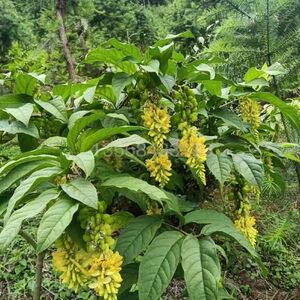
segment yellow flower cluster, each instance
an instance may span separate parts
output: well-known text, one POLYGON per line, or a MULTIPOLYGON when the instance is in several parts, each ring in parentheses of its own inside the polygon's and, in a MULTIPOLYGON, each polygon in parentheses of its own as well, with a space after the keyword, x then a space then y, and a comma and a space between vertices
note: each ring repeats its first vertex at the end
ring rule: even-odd
POLYGON ((186 164, 192 169, 193 169, 200 178, 204 185, 206 183, 205 172, 205 168, 204 163, 207 158, 207 149, 205 143, 206 140, 205 137, 199 137, 197 133, 197 127, 190 127, 186 124, 180 124, 180 128, 182 131, 182 137, 179 143, 179 151, 181 155, 187 158, 186 164))
POLYGON ((247 201, 241 203, 241 207, 238 213, 238 217, 235 221, 235 225, 248 239, 253 246, 255 246, 256 242, 257 233, 258 233, 254 226, 256 222, 255 217, 250 215, 250 211, 251 207, 249 203, 247 201))
POLYGON ((68 238, 63 238, 65 239, 60 240, 60 245, 57 250, 53 254, 53 265, 55 270, 61 273, 60 277, 61 281, 65 284, 71 289, 77 292, 78 288, 85 286, 88 279, 88 273, 86 269, 90 261, 89 256, 83 249, 80 249, 74 245, 72 243, 68 238))
POLYGON ((158 182, 161 187, 164 187, 168 182, 171 175, 171 170, 172 164, 169 158, 167 153, 163 153, 163 144, 166 139, 171 127, 170 121, 170 117, 166 108, 162 109, 152 103, 146 104, 142 118, 144 121, 144 126, 149 129, 148 134, 153 142, 153 146, 148 148, 148 153, 153 153, 152 159, 146 159, 146 166, 151 176, 158 182))
POLYGON ((152 104, 147 104, 144 109, 144 113, 142 117, 144 122, 144 126, 149 129, 148 135, 152 138, 156 148, 161 149, 163 148, 163 143, 166 138, 170 130, 170 117, 166 108, 162 109, 151 103, 152 104))
POLYGON ((158 154, 154 154, 154 155, 151 159, 147 159, 146 162, 147 169, 149 170, 151 178, 152 177, 154 177, 157 182, 159 182, 160 186, 163 187, 167 184, 171 175, 171 168, 172 164, 168 157, 168 153, 160 153, 158 154))
POLYGON ((246 98, 242 100, 240 104, 241 116, 243 120, 244 121, 249 123, 254 127, 252 128, 257 129, 260 125, 260 106, 257 101, 253 100, 249 98, 246 98))
POLYGON ((122 262, 122 256, 120 256, 118 252, 109 251, 104 253, 99 257, 94 260, 89 271, 91 278, 89 281, 89 287, 95 290, 98 295, 102 297, 106 300, 117 300, 117 295, 119 287, 120 288, 122 280, 120 274, 122 262))
POLYGON ((55 269, 61 273, 60 278, 68 287, 76 292, 81 287, 88 287, 95 290, 95 292, 106 300, 116 300, 118 291, 120 287, 122 280, 120 273, 123 258, 118 253, 112 250, 115 242, 112 236, 113 230, 110 225, 113 218, 109 215, 104 213, 106 209, 106 205, 103 201, 98 203, 98 212, 94 213, 88 208, 83 208, 79 214, 79 219, 81 226, 86 229, 84 238, 87 243, 87 250, 82 249, 77 245, 68 237, 64 236, 57 241, 57 249, 53 254, 53 264, 55 269))

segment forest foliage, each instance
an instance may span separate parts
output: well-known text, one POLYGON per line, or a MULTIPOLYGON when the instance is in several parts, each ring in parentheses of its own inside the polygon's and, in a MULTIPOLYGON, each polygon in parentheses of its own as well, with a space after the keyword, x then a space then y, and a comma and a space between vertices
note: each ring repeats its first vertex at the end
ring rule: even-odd
POLYGON ((43 261, 45 254, 51 250, 55 270, 63 283, 76 293, 83 291, 108 299, 160 299, 174 280, 183 279, 189 299, 232 299, 232 294, 224 283, 227 255, 240 249, 247 252, 262 276, 267 276, 268 271, 256 249, 259 234, 253 207, 265 197, 277 197, 286 191, 285 167, 290 164, 300 180, 299 136, 300 130, 298 47, 294 40, 299 38, 299 3, 295 1, 258 1, 258 5, 247 6, 244 1, 144 1, 40 1, 38 6, 34 1, 16 1, 2 1, 0 36, 1 41, 0 140, 2 145, 17 144, 21 152, 13 157, 4 156, 0 169, 0 213, 1 217, 0 250, 5 251, 19 233, 30 243, 37 255, 36 280, 33 299, 41 299, 43 261), (33 219, 36 233, 33 238, 22 230, 25 222, 33 219), (234 241, 229 248, 228 241, 234 241))

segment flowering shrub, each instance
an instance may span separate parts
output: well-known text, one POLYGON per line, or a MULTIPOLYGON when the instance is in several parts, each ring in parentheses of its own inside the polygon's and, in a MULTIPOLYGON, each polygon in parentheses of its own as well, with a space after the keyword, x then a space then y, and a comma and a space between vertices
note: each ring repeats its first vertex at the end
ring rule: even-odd
MULTIPOLYGON (((32 73, 17 73, 14 78, 3 78, 13 90, 0 98, 1 119, 0 123, 1 143, 16 138, 23 153, 0 166, 1 211, 4 226, 0 234, 0 247, 3 251, 20 231, 24 220, 41 216, 33 245, 39 257, 46 251, 52 251, 54 268, 60 275, 61 281, 73 290, 88 289, 105 299, 160 299, 173 278, 184 277, 190 299, 219 299, 226 292, 221 284, 222 276, 217 249, 220 249, 218 234, 234 240, 261 264, 254 247, 256 239, 255 217, 251 213, 251 203, 257 199, 265 179, 277 181, 279 175, 273 176, 281 165, 280 161, 286 157, 282 151, 282 145, 265 141, 269 129, 260 122, 260 100, 274 105, 296 130, 300 132, 299 118, 294 108, 262 89, 268 85, 269 75, 274 75, 274 66, 260 70, 251 68, 244 77, 244 82, 235 83, 216 73, 214 60, 209 58, 186 58, 176 50, 173 40, 179 35, 158 42, 143 53, 134 45, 121 43, 113 39, 87 54, 84 64, 100 69, 100 76, 80 82, 45 87, 45 77, 32 73), (225 211, 203 208, 204 201, 218 188, 224 200, 229 199, 233 205, 225 211)), ((289 159, 298 160, 291 153, 289 159)))

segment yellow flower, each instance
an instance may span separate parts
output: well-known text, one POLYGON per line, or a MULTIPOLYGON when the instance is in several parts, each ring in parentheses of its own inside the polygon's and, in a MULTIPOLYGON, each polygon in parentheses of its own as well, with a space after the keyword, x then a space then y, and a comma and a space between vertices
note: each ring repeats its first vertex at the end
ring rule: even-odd
POLYGON ((85 251, 81 249, 77 249, 74 251, 69 251, 64 248, 59 248, 52 254, 53 258, 53 265, 56 271, 62 273, 60 276, 61 281, 65 284, 71 289, 77 292, 78 288, 84 286, 88 278, 87 270, 85 268, 89 263, 89 255, 85 251))
POLYGON ((249 123, 254 127, 252 128, 257 129, 259 127, 260 123, 260 106, 257 101, 247 98, 245 99, 243 99, 240 104, 241 116, 243 120, 244 121, 249 123))
POLYGON ((205 168, 204 163, 207 158, 207 149, 205 143, 206 140, 205 137, 199 137, 197 134, 197 127, 189 127, 183 123, 180 128, 182 131, 183 135, 179 143, 179 151, 181 155, 187 158, 186 164, 192 168, 200 178, 204 185, 206 183, 205 172, 205 168))
POLYGON ((243 233, 248 239, 253 246, 255 246, 256 242, 257 231, 254 226, 256 221, 254 217, 252 216, 247 215, 245 216, 239 216, 238 219, 235 220, 235 224, 236 228, 237 228, 243 232, 243 233))
POLYGON ((167 134, 169 133, 171 124, 170 123, 170 117, 166 108, 162 109, 161 109, 153 104, 149 104, 144 108, 144 112, 142 117, 144 122, 144 126, 148 128, 149 130, 148 135, 153 139, 154 143, 157 147, 157 148, 162 149, 164 140, 167 138, 167 134))
POLYGON ((147 159, 146 162, 147 169, 149 170, 150 174, 150 176, 155 178, 155 180, 159 183, 161 187, 165 186, 168 182, 171 175, 171 168, 172 164, 169 158, 167 153, 162 153, 158 154, 155 154, 151 159, 147 159))
POLYGON ((89 285, 90 288, 94 289, 97 294, 102 297, 106 300, 117 300, 118 289, 120 288, 122 280, 120 273, 121 269, 122 261, 122 256, 120 256, 118 252, 108 251, 110 252, 104 253, 99 257, 96 257, 93 262, 89 271, 89 274, 91 277, 89 285))

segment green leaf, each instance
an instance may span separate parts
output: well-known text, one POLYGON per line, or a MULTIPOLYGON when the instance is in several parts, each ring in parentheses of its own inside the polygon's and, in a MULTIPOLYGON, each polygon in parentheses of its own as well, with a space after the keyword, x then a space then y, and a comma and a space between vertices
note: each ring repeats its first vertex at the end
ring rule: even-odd
POLYGON ((240 130, 245 131, 250 127, 245 123, 234 113, 229 111, 221 110, 216 110, 210 113, 210 114, 215 117, 220 119, 223 120, 224 124, 228 126, 233 127, 240 130))
POLYGON ((68 198, 62 198, 57 201, 49 208, 43 216, 40 223, 37 234, 37 252, 41 253, 54 243, 56 239, 60 237, 60 236, 64 231, 67 226, 71 223, 74 213, 78 210, 79 204, 73 200, 68 198))
POLYGON ((226 224, 233 225, 233 224, 230 218, 229 218, 224 214, 214 210, 208 209, 200 209, 193 211, 185 215, 184 220, 184 224, 194 223, 201 224, 209 224, 213 223, 218 224, 220 223, 225 225, 226 224))
POLYGON ((33 95, 35 87, 39 80, 36 77, 26 73, 20 73, 17 77, 15 81, 14 92, 14 94, 22 94, 33 95))
POLYGON ((102 123, 103 127, 107 128, 110 127, 116 127, 124 125, 128 125, 129 124, 129 120, 127 118, 124 114, 114 113, 108 113, 102 123))
POLYGON ((278 108, 281 112, 290 122, 298 132, 299 136, 300 134, 300 120, 296 110, 290 105, 287 104, 283 101, 274 95, 270 93, 264 92, 257 92, 259 93, 254 93, 250 95, 251 98, 256 100, 259 101, 265 101, 273 105, 278 108))
POLYGON ((202 72, 206 72, 210 74, 210 80, 213 80, 215 77, 215 70, 213 69, 214 68, 206 64, 201 64, 197 66, 196 65, 196 70, 202 72))
POLYGON ((50 147, 55 148, 53 147, 62 148, 67 148, 67 141, 66 137, 56 136, 52 136, 54 137, 50 137, 45 140, 40 144, 39 148, 48 147, 50 147))
POLYGON ((177 268, 180 258, 180 251, 182 238, 182 234, 176 231, 167 231, 156 237, 147 250, 140 264, 138 280, 139 296, 139 300, 156 300, 160 298, 169 284, 177 268))
POLYGON ((128 147, 134 145, 146 144, 150 144, 151 143, 139 135, 133 134, 128 137, 124 138, 120 138, 113 141, 109 143, 104 147, 98 150, 95 155, 96 156, 108 149, 113 148, 121 148, 128 147))
POLYGON ((273 76, 286 74, 287 72, 287 71, 280 63, 276 62, 275 63, 268 67, 268 68, 264 71, 268 74, 273 76))
POLYGON ((14 212, 10 217, 7 222, 0 234, 0 250, 4 250, 12 241, 21 229, 22 222, 26 219, 32 218, 42 212, 46 207, 49 202, 56 199, 59 195, 58 190, 54 189, 48 189, 37 197, 37 198, 33 200, 14 212))
POLYGON ((181 250, 182 264, 184 272, 184 276, 190 300, 217 300, 218 290, 218 283, 221 277, 221 271, 215 243, 210 239, 201 239, 199 242, 196 237, 189 235, 183 241, 181 250))
POLYGON ((85 139, 81 141, 81 152, 90 150, 94 145, 108 138, 118 134, 124 133, 129 131, 144 130, 145 130, 145 128, 140 126, 120 126, 122 127, 104 128, 100 129, 94 133, 91 134, 84 138, 85 139))
POLYGON ((222 152, 223 153, 217 154, 212 153, 208 154, 206 163, 208 167, 211 172, 216 178, 220 183, 222 187, 223 186, 225 182, 229 177, 233 166, 232 161, 232 160, 226 153, 222 152))
POLYGON ((20 106, 33 101, 33 99, 31 96, 23 94, 16 95, 10 94, 6 94, 8 95, 1 95, 0 98, 0 109, 3 110, 9 108, 16 108, 20 107, 20 106))
POLYGON ((132 82, 132 77, 127 74, 123 72, 119 73, 117 73, 113 76, 112 81, 112 85, 114 93, 115 93, 116 99, 119 99, 120 95, 124 88, 132 82))
POLYGON ((86 180, 82 178, 77 178, 75 179, 70 181, 66 183, 61 185, 62 188, 65 193, 72 198, 79 201, 84 204, 95 209, 97 209, 98 198, 97 191, 93 184, 86 180))
POLYGON ((213 224, 209 224, 203 227, 201 234, 208 235, 215 233, 224 234, 222 235, 228 236, 233 238, 250 253, 253 257, 257 258, 259 256, 258 255, 254 248, 250 243, 248 239, 244 236, 244 234, 233 225, 219 223, 215 223, 213 224))
POLYGON ((42 169, 34 172, 27 178, 21 182, 19 186, 15 189, 14 193, 10 199, 4 219, 5 223, 6 223, 14 208, 17 203, 26 195, 32 191, 40 184, 61 173, 62 169, 58 167, 49 167, 42 169))
POLYGON ((117 240, 116 249, 123 257, 123 264, 125 265, 131 262, 135 258, 143 251, 145 250, 154 237, 158 229, 161 225, 162 221, 159 217, 151 216, 141 216, 132 220, 124 229, 121 233, 117 240))
POLYGON ((47 102, 39 100, 35 100, 35 102, 45 110, 54 116, 59 120, 64 123, 66 123, 68 122, 68 118, 67 111, 64 101, 60 98, 55 98, 47 102))
POLYGON ((211 95, 221 96, 222 94, 222 82, 217 80, 203 80, 202 82, 204 86, 211 95))
POLYGON ((188 30, 188 31, 183 32, 178 34, 169 34, 163 39, 159 39, 161 40, 157 41, 155 45, 160 46, 162 46, 169 43, 173 40, 179 38, 194 38, 194 36, 192 32, 188 30))
POLYGON ((88 152, 82 152, 76 155, 65 155, 67 159, 73 161, 79 168, 83 170, 87 178, 88 177, 89 177, 95 167, 95 161, 93 153, 90 151, 86 151, 88 152))
POLYGON ((249 154, 243 153, 239 153, 235 154, 232 154, 233 161, 236 171, 240 173, 250 184, 260 187, 263 181, 264 177, 264 171, 263 166, 260 160, 257 159, 253 156, 249 154))
POLYGON ((151 185, 145 181, 135 177, 128 175, 121 175, 119 176, 115 176, 110 178, 102 183, 101 187, 114 187, 118 189, 127 189, 133 192, 139 193, 141 192, 145 194, 151 199, 158 201, 160 203, 163 201, 167 202, 172 201, 164 191, 157 187, 153 185, 151 185))
POLYGON ((244 76, 244 79, 245 83, 248 83, 254 80, 265 76, 266 75, 265 71, 257 69, 258 68, 253 67, 249 69, 244 76))
POLYGON ((31 156, 29 153, 26 153, 27 156, 19 157, 21 158, 15 159, 10 161, 0 168, 0 175, 4 175, 6 174, 15 168, 15 167, 24 163, 35 161, 45 161, 45 160, 49 162, 57 160, 57 157, 53 155, 48 155, 46 154, 42 155, 38 155, 34 153, 33 152, 31 156))
POLYGON ((16 134, 21 133, 29 135, 36 138, 39 138, 39 133, 37 127, 32 123, 31 123, 27 126, 25 126, 22 122, 16 121, 9 122, 9 120, 0 120, 0 131, 2 131, 6 132, 10 134, 16 134))
POLYGON ((27 127, 28 127, 30 118, 33 112, 33 110, 34 108, 32 103, 28 103, 24 104, 19 106, 20 107, 12 108, 6 108, 4 111, 10 114, 17 120, 21 122, 27 127))
POLYGON ((40 161, 36 161, 34 162, 30 162, 21 164, 21 165, 14 169, 6 175, 4 177, 0 177, 0 194, 11 187, 12 185, 30 173, 37 169, 42 168, 49 166, 50 166, 50 163, 45 163, 40 161))
POLYGON ((105 113, 101 111, 98 111, 88 116, 82 117, 76 121, 72 128, 70 130, 67 137, 68 146, 70 147, 72 151, 75 151, 76 149, 76 141, 82 130, 90 124, 96 121, 104 119, 105 115, 105 113))

